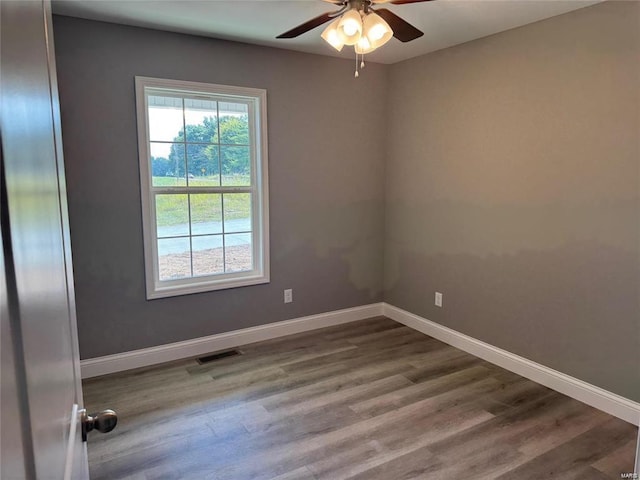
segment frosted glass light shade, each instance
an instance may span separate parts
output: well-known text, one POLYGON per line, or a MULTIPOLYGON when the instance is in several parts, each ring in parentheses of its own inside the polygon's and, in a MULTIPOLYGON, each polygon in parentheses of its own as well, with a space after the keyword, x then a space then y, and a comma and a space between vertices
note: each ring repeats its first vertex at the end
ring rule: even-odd
POLYGON ((356 53, 359 54, 364 55, 362 54, 367 54, 375 50, 375 46, 374 48, 369 41, 366 36, 362 36, 355 45, 354 48, 356 53))
POLYGON ((341 36, 343 42, 347 45, 355 45, 361 37, 363 29, 363 26, 360 14, 357 10, 351 9, 342 15, 338 24, 338 31, 341 36))
POLYGON ((341 51, 345 44, 338 30, 338 25, 340 21, 340 17, 329 24, 327 28, 322 32, 321 36, 328 44, 338 51, 341 51))
POLYGON ((369 13, 365 18, 363 27, 364 35, 368 40, 372 48, 375 49, 380 47, 388 42, 393 35, 393 31, 386 21, 378 15, 374 13, 369 13))

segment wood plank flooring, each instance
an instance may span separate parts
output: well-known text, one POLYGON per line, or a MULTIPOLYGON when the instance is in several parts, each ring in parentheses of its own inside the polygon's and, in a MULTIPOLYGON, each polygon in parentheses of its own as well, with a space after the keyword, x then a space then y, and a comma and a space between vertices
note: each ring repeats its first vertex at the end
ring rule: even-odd
POLYGON ((636 427, 465 353, 386 318, 377 318, 240 347, 243 354, 200 365, 193 359, 84 381, 85 405, 90 412, 112 407, 119 413, 119 426, 109 434, 92 433, 88 442, 91 480, 215 479, 220 480, 273 479, 281 480, 338 479, 378 480, 423 479, 613 479, 633 470, 636 427))

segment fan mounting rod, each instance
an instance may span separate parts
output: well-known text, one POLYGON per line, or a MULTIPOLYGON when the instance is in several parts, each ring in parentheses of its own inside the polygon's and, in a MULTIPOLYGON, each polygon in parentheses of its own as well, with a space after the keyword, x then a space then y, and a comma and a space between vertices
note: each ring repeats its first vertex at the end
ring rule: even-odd
POLYGON ((345 0, 338 2, 331 2, 337 5, 342 5, 342 8, 338 11, 333 13, 331 16, 336 16, 342 13, 347 10, 354 9, 358 11, 362 11, 365 13, 369 13, 372 4, 372 0, 345 0))

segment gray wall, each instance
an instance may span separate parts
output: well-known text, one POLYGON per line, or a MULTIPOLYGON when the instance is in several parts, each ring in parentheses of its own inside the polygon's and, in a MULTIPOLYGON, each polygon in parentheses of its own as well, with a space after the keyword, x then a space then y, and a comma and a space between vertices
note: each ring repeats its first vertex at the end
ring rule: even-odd
POLYGON ((387 76, 385 68, 371 63, 356 81, 353 77, 353 62, 343 60, 177 34, 55 16, 54 23, 75 274, 79 336, 82 359, 183 340, 290 318, 382 301, 382 261, 384 136, 375 133, 385 131, 387 76), (134 75, 264 88, 268 91, 271 258, 271 284, 148 301, 145 297, 134 87, 134 75), (283 288, 294 288, 294 304, 283 304, 283 288))
POLYGON ((386 186, 385 301, 431 320, 640 402, 639 248, 640 10, 639 2, 609 2, 394 65, 389 78, 389 135, 386 186), (434 291, 444 292, 444 308, 433 306, 434 291))

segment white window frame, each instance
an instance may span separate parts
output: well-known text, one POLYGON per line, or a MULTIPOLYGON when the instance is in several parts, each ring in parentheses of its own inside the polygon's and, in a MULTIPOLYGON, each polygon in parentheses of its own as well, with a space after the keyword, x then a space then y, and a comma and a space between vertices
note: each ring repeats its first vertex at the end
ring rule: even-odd
POLYGON ((268 164, 266 90, 259 89, 135 76, 135 80, 142 210, 146 285, 147 299, 152 299, 246 286, 270 282, 269 263, 268 164), (209 187, 193 186, 153 187, 150 157, 150 143, 147 98, 149 94, 155 95, 162 94, 163 90, 174 95, 206 95, 222 101, 239 101, 249 105, 249 128, 251 152, 251 187, 227 187, 223 186, 209 187), (252 224, 253 270, 160 281, 157 247, 157 235, 155 205, 155 195, 161 193, 250 193, 252 201, 252 224))

